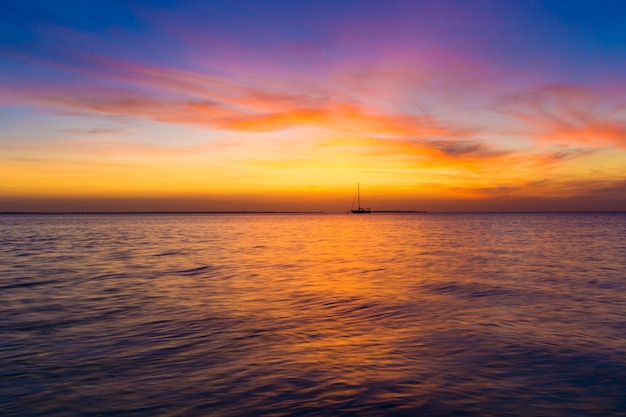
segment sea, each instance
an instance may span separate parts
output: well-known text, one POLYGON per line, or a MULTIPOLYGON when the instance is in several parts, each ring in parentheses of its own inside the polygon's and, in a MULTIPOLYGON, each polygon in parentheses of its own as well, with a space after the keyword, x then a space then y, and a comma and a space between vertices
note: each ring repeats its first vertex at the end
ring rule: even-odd
POLYGON ((0 416, 610 416, 626 416, 626 213, 493 213, 251 214, 114 214, 0 215, 0 416))

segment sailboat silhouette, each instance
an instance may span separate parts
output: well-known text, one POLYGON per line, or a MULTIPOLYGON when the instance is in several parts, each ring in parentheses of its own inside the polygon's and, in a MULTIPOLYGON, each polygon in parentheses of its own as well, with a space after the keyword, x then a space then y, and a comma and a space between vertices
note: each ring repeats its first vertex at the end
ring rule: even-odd
POLYGON ((371 208, 363 208, 361 207, 360 196, 360 182, 357 187, 357 192, 353 200, 352 205, 351 212, 357 214, 366 214, 371 212, 371 208), (355 199, 356 200, 358 200, 357 209, 354 208, 355 199))

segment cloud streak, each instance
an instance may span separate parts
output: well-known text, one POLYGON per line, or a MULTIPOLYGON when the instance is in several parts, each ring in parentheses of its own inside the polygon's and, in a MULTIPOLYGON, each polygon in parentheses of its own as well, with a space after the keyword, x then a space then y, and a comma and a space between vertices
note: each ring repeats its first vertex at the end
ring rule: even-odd
POLYGON ((534 130, 536 139, 543 142, 574 143, 594 148, 611 147, 626 148, 626 101, 623 89, 618 89, 610 92, 594 90, 572 85, 548 85, 510 95, 500 102, 499 106, 507 109, 507 113, 525 122, 530 130, 534 130))

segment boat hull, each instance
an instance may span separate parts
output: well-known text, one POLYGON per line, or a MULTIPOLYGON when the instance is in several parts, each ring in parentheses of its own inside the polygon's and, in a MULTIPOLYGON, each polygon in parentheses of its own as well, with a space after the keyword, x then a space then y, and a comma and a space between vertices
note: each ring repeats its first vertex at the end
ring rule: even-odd
POLYGON ((367 214, 371 213, 371 210, 369 209, 360 209, 356 210, 351 210, 352 213, 357 214, 367 214))

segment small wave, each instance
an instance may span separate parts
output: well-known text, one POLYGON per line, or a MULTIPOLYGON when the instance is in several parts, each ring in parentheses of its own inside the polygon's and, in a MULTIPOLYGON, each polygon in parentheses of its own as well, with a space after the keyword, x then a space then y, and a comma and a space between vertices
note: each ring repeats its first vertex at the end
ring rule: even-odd
POLYGON ((4 290, 20 288, 37 287, 37 286, 48 285, 57 283, 62 282, 59 280, 49 280, 51 281, 23 282, 13 283, 2 286, 0 286, 0 290, 4 290))
POLYGON ((185 270, 181 270, 177 272, 179 273, 186 276, 191 276, 198 275, 208 270, 212 269, 212 267, 207 265, 208 266, 203 266, 196 268, 185 270))
POLYGON ((128 278, 130 274, 122 273, 106 273, 94 277, 91 279, 98 280, 116 279, 123 278, 128 278))
POLYGON ((362 273, 368 273, 384 271, 388 268, 383 267, 379 267, 381 268, 369 269, 363 270, 362 273))
POLYGON ((162 253, 152 255, 156 257, 168 256, 177 255, 181 253, 182 252, 176 251, 170 251, 162 253))
POLYGON ((458 296, 464 298, 500 297, 504 297, 512 295, 512 290, 488 284, 474 283, 443 283, 441 284, 435 284, 425 285, 423 288, 429 292, 435 294, 458 296))

